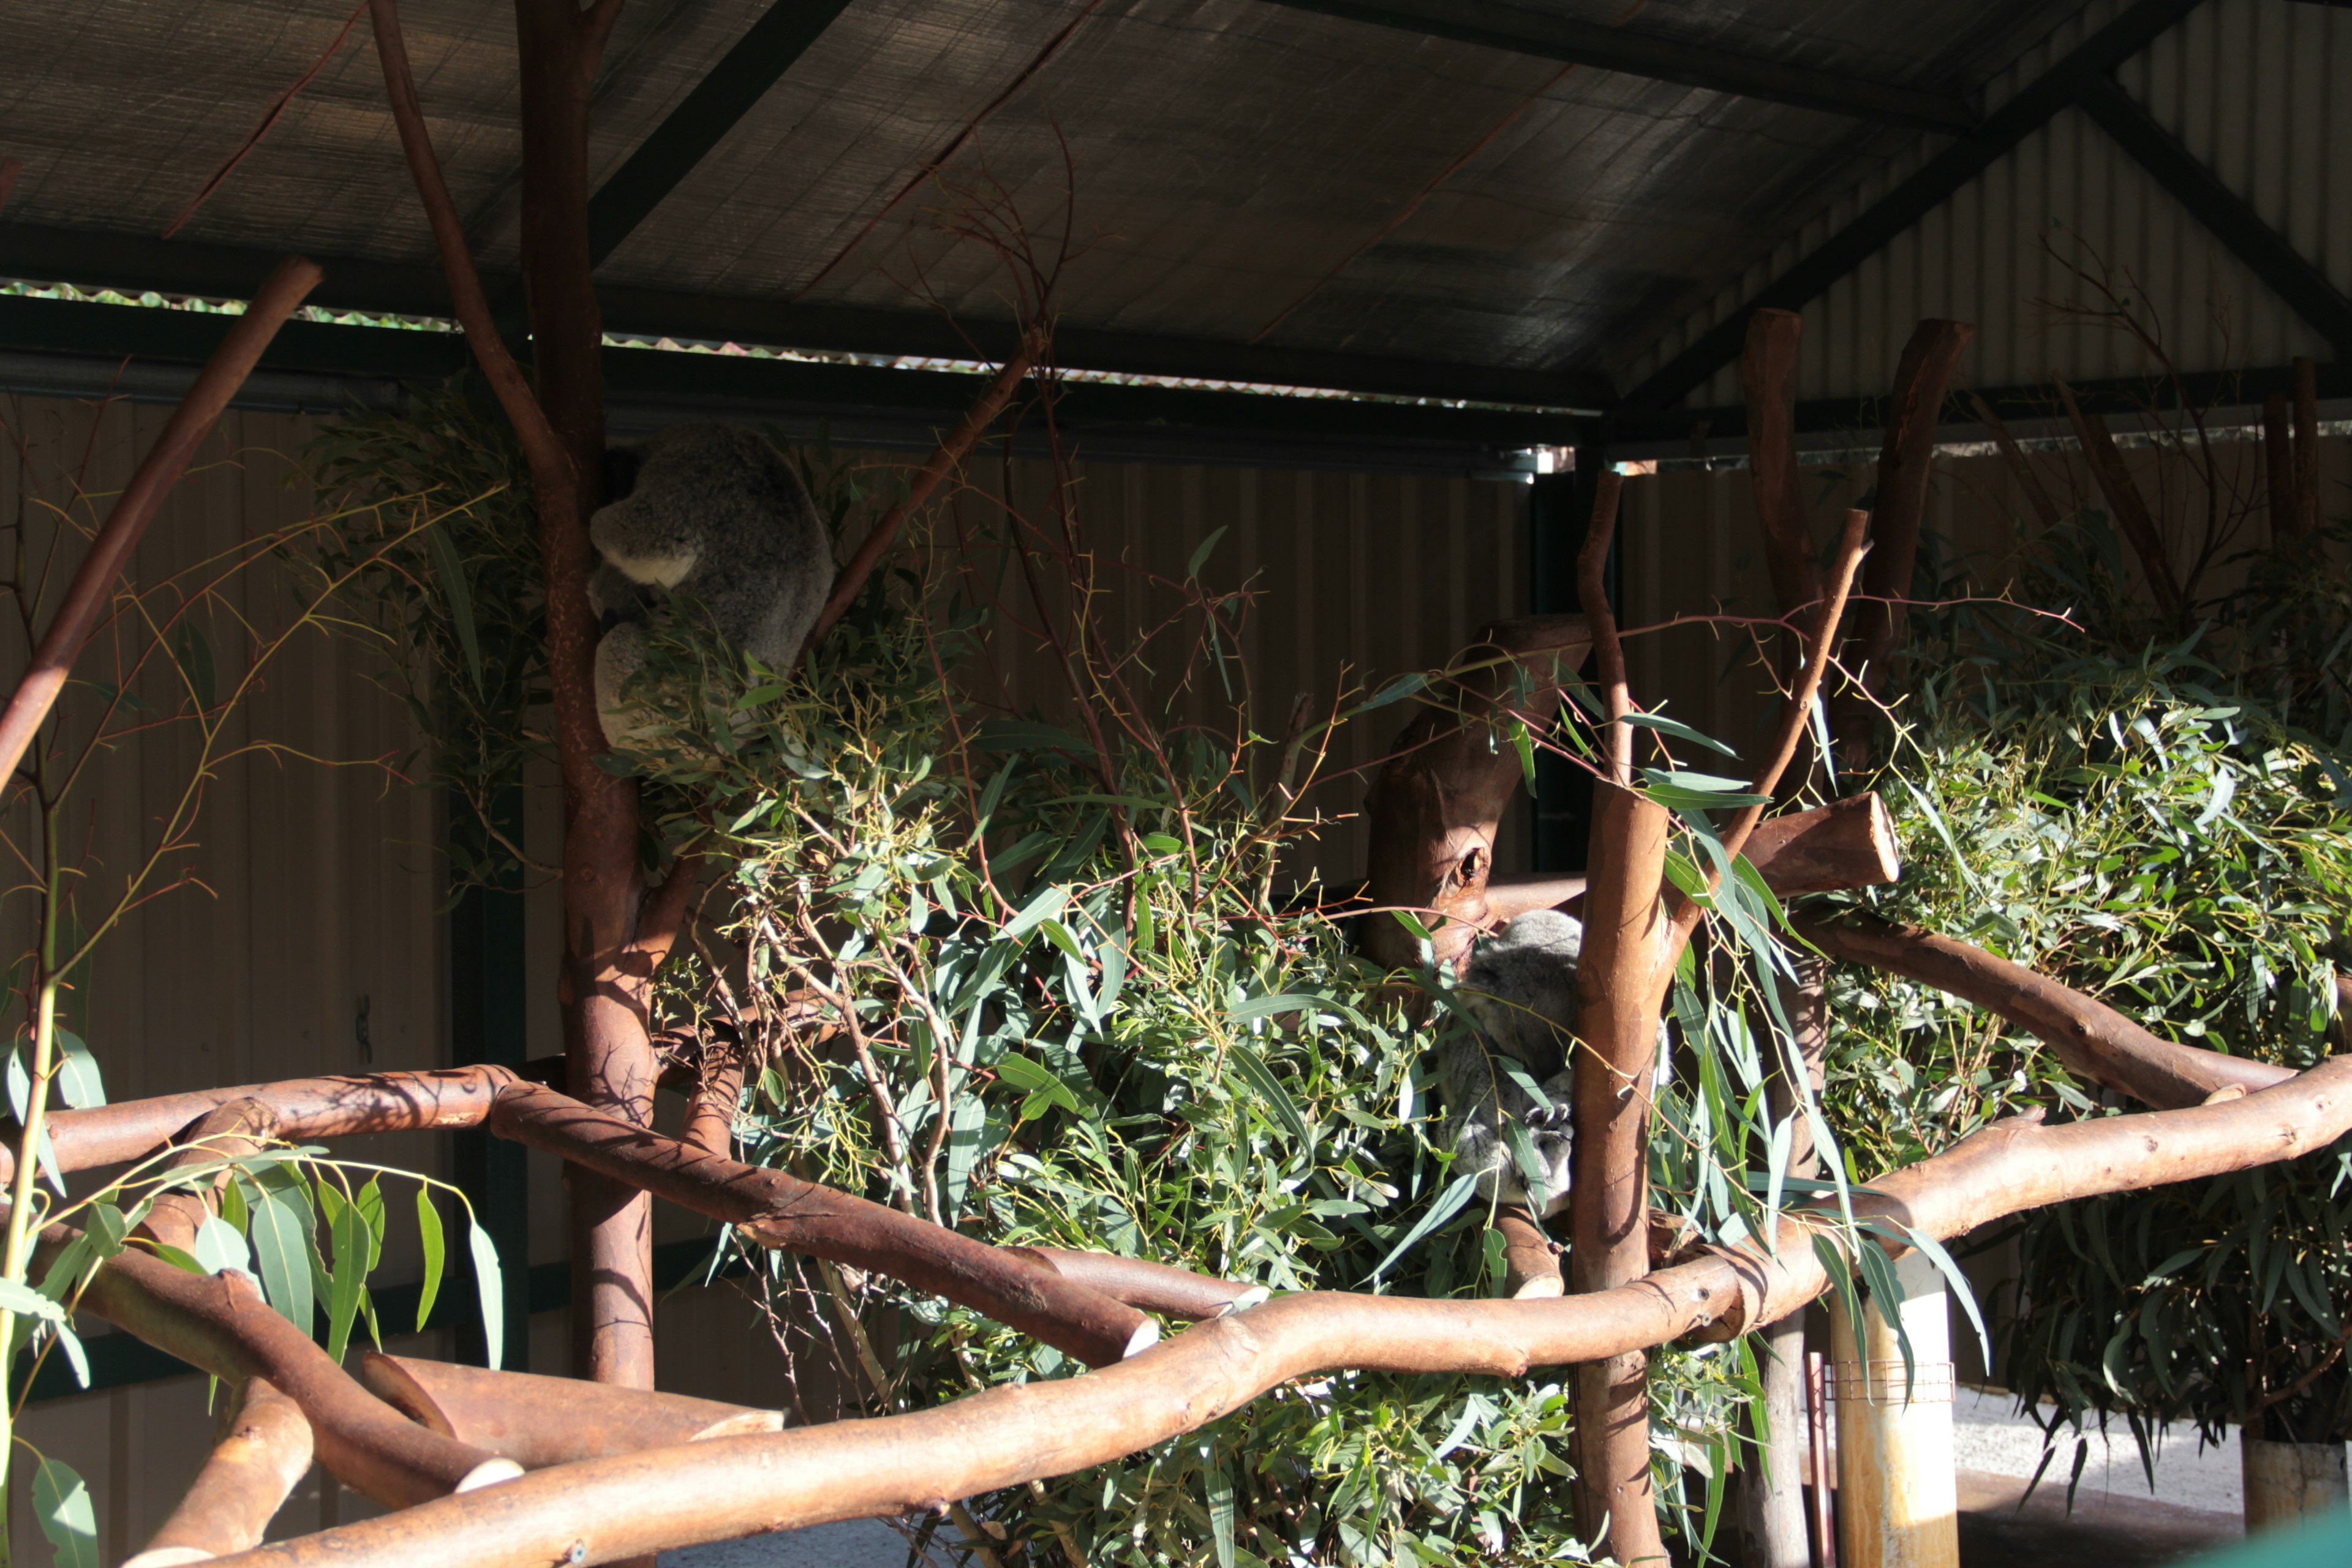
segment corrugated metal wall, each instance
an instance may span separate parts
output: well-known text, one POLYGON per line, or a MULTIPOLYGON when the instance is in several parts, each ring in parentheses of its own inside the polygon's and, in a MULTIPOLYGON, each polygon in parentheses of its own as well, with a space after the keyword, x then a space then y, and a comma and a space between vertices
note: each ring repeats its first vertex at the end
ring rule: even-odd
MULTIPOLYGON (((1246 705, 1256 732, 1279 742, 1295 700, 1304 693, 1319 721, 1351 689, 1368 692, 1399 673, 1446 664, 1486 621, 1527 613, 1528 487, 1511 482, 1240 468, 1080 463, 1075 493, 1082 540, 1097 555, 1098 616, 1114 653, 1135 628, 1160 626, 1181 604, 1172 587, 1203 547, 1199 580, 1210 595, 1247 595, 1228 611, 1242 627, 1231 697, 1212 657, 1188 660, 1184 636, 1199 636, 1197 616, 1157 637, 1141 661, 1143 694, 1167 703, 1172 721, 1227 738, 1235 733, 1235 702, 1246 705)), ((1344 888, 1362 878, 1367 836, 1357 813, 1370 773, 1412 710, 1401 705, 1345 726, 1305 805, 1339 820, 1286 860, 1287 872, 1344 888)), ((1032 631, 1039 623, 1020 574, 1004 570, 994 658, 1003 684, 984 695, 1017 713, 1034 707, 1049 718, 1068 710, 1068 680, 1032 631)), ((1042 522, 1050 513, 1051 474, 1044 462, 1015 463, 1010 489, 1024 516, 1042 522)), ((984 471, 982 487, 958 502, 964 528, 982 538, 1002 515, 1003 474, 984 471)), ((1525 856, 1524 824, 1514 818, 1497 848, 1507 866, 1525 856)), ((1048 567, 1045 594, 1066 637, 1066 602, 1048 567)))
MULTIPOLYGON (((1626 479, 1620 515, 1625 602, 1622 621, 1629 630, 1628 673, 1637 700, 1654 705, 1754 759, 1779 714, 1779 700, 1763 677, 1741 617, 1769 617, 1773 597, 1759 540, 1751 475, 1746 468, 1690 468, 1626 479)), ((2000 593, 2013 582, 2015 551, 2039 526, 2011 468, 1997 455, 1937 459, 1931 482, 1923 557, 1965 565, 1978 592, 2000 593)), ((2268 548, 2267 514, 2258 507, 2264 470, 2259 443, 2229 440, 2214 447, 2222 491, 2243 515, 2236 531, 2216 555, 2207 592, 2228 588, 2242 571, 2242 553, 2268 548)), ((2179 468, 2145 446, 2125 455, 2177 565, 2190 559, 2204 534, 2203 487, 2183 482, 2179 468)), ((1813 537, 1826 548, 1844 511, 1875 483, 1874 462, 1806 469, 1813 537)), ((2105 505, 2077 454, 2061 451, 2032 456, 2033 472, 2062 510, 2105 505)), ((2330 437, 2320 442, 2320 492, 2323 515, 2338 516, 2352 509, 2352 441, 2330 437)))
MULTIPOLYGON (((250 752, 218 768, 187 865, 204 885, 178 889, 130 918, 85 977, 88 1035, 116 1099, 310 1074, 438 1066, 446 1059, 448 999, 435 802, 372 760, 403 758, 415 742, 401 707, 368 679, 371 656, 355 642, 311 634, 287 654, 230 731, 237 742, 272 741, 349 768, 250 752)), ((1150 595, 1138 573, 1176 575, 1213 534, 1202 577, 1222 591, 1254 584, 1261 596, 1244 637, 1244 660, 1277 731, 1297 690, 1328 706, 1346 669, 1360 685, 1445 660, 1483 620, 1522 609, 1528 491, 1519 484, 1099 464, 1081 469, 1078 507, 1094 547, 1110 563, 1112 619, 1140 615, 1150 595)), ((210 1445, 205 1380, 188 1377, 47 1401, 31 1407, 25 1436, 80 1470, 96 1491, 105 1559, 115 1562, 141 1546, 183 1491, 210 1445)), ((298 416, 240 413, 227 418, 199 468, 166 502, 135 563, 144 584, 310 512, 294 460, 311 427, 298 416)), ((0 452, 0 505, 45 538, 42 500, 60 499, 59 465, 80 465, 98 515, 156 436, 167 409, 15 400, 0 405, 15 437, 0 452)), ((663 1386, 738 1400, 784 1402, 783 1364, 749 1306, 725 1287, 667 1297, 657 1317, 663 1386)), ((184 737, 146 733, 99 759, 68 826, 98 862, 93 889, 124 869, 184 781, 191 754, 184 737)), ((268 631, 291 606, 283 573, 264 565, 228 585, 205 622, 224 684, 245 666, 243 620, 268 631)), ((527 894, 530 1052, 561 1049, 549 981, 556 972, 556 889, 543 885, 527 894)), ((531 1262, 563 1257, 562 1195, 555 1162, 533 1156, 531 1262)), ((373 1511, 315 1474, 280 1518, 280 1533, 299 1533, 373 1511)), ((353 1141, 338 1153, 446 1175, 447 1140, 417 1136, 353 1141)), ((1053 670, 1036 649, 1012 649, 1010 698, 1051 703, 1053 670)), ((1333 879, 1360 875, 1362 831, 1344 825, 1307 858, 1333 879)), ((565 1315, 533 1320, 532 1365, 559 1370, 567 1361, 565 1315)), ((1336 768, 1369 763, 1404 715, 1401 707, 1353 734, 1336 768)), ((528 821, 533 854, 553 860, 559 834, 552 792, 538 791, 528 821)), ((13 894, 0 910, 6 956, 25 950, 32 900, 13 894)), ((16 1549, 47 1559, 21 1487, 12 1518, 16 1549)), ((381 1279, 394 1284, 417 1277, 413 1245, 396 1240, 381 1279)), ((659 1240, 705 1233, 694 1216, 664 1210, 659 1240)), ((1043 469, 1019 464, 1013 486, 1026 503, 1045 482, 1043 469)), ((1220 700, 1196 686, 1185 711, 1213 722, 1220 700)), ((1330 808, 1352 812, 1362 790, 1356 780, 1331 790, 1330 808)), ((9 666, 22 668, 23 643, 9 632, 9 666)), ((22 810, 6 826, 19 844, 29 822, 22 810)), ((439 1335, 422 1352, 452 1353, 439 1335)))
MULTIPOLYGON (((2326 343, 2081 110, 2068 110, 1807 307, 1797 393, 1805 398, 1883 395, 1912 325, 1924 316, 1966 320, 1979 330, 1962 371, 1962 384, 1986 386, 2141 374, 2151 368, 2144 353, 2119 333, 2053 307, 2087 295, 2059 259, 2104 258, 2162 320, 2168 353, 2187 371, 2282 364, 2296 353, 2326 357, 2326 343)), ((2352 114, 2341 89, 2352 73, 2352 11, 2292 0, 2210 0, 2116 73, 2126 90, 2336 284, 2352 293, 2352 114)), ((1801 228, 1630 367, 1635 382, 1745 300, 1925 162, 1944 140, 1926 137, 1872 177, 1828 200, 1801 228)), ((2001 74, 1985 95, 1996 106, 2123 10, 2125 0, 2096 0, 2001 74)), ((1735 363, 1691 395, 1693 406, 1736 405, 1742 397, 1735 363)))

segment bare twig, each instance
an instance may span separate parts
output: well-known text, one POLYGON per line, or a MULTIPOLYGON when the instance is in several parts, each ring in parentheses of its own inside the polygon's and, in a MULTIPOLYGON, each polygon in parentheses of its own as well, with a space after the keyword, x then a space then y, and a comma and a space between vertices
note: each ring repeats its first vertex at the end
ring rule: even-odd
POLYGON ((1034 368, 1045 344, 1043 327, 1025 331, 1020 345, 957 426, 909 483, 908 494, 883 515, 837 575, 833 590, 801 649, 803 657, 833 628, 860 593, 908 515, 920 509, 949 474, 958 468, 1034 368))

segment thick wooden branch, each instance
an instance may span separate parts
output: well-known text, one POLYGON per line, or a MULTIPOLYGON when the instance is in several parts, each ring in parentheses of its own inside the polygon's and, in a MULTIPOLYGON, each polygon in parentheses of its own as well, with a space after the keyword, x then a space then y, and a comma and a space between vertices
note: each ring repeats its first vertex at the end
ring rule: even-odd
POLYGON ((1858 915, 1832 922, 1799 917, 1791 921, 1797 933, 1832 958, 1904 975, 1986 1008, 2047 1042, 2071 1072, 2163 1110, 2196 1105, 2221 1089, 2263 1089, 2294 1077, 2289 1068, 2163 1040, 2112 1008, 2060 983, 1958 940, 1858 915))
POLYGON ((1003 1250, 1036 1261, 1061 1277, 1138 1310, 1191 1321, 1209 1319, 1257 1303, 1268 1296, 1265 1287, 1245 1285, 1144 1259, 1041 1246, 1008 1247, 1003 1250))
POLYGON ((1750 471, 1767 566, 1779 608, 1784 616, 1821 600, 1823 583, 1807 521, 1808 511, 1794 440, 1794 382, 1802 328, 1801 316, 1787 310, 1759 310, 1750 321, 1742 362, 1743 387, 1748 409, 1750 471))
MULTIPOLYGON (((163 1173, 251 1154, 279 1135, 278 1117, 267 1102, 248 1097, 226 1103, 196 1119, 176 1139, 180 1151, 164 1163, 163 1173)), ((174 1191, 157 1195, 139 1230, 152 1240, 193 1254, 197 1232, 216 1209, 214 1194, 228 1177, 225 1168, 211 1180, 209 1192, 174 1191)))
MULTIPOLYGON (((1492 919, 1486 900, 1498 824, 1521 786, 1524 768, 1507 729, 1515 718, 1540 735, 1557 713, 1561 679, 1582 663, 1590 640, 1583 616, 1543 616, 1501 622, 1483 628, 1460 662, 1473 667, 1460 679, 1458 702, 1424 707, 1402 730, 1364 804, 1371 832, 1368 894, 1375 909, 1435 910, 1445 921, 1435 932, 1436 959, 1443 964, 1459 959, 1477 930, 1492 919), (1515 678, 1525 679, 1523 707, 1507 707, 1515 678)), ((1419 962, 1417 939, 1387 913, 1375 913, 1363 921, 1362 946, 1374 961, 1393 969, 1419 962)))
MULTIPOLYGON (((1671 818, 1665 807, 1613 783, 1596 784, 1582 954, 1578 971, 1577 1067, 1571 1099, 1570 1288, 1581 1295, 1628 1288, 1648 1272, 1647 1143, 1659 1016, 1654 992, 1674 930, 1661 889, 1671 818)), ((1579 1368, 1577 1378, 1578 1521, 1588 1534, 1598 1533, 1605 1519, 1609 1553, 1628 1564, 1664 1559, 1649 1470, 1647 1354, 1629 1348, 1579 1368)))
POLYGON ((272 271, 212 354, 101 525, 0 717, 0 782, 12 777, 68 678, 72 666, 110 603, 116 583, 160 506, 183 475, 278 330, 323 277, 315 264, 291 256, 272 271))
POLYGON ((1878 795, 1872 793, 1841 798, 1823 806, 1780 816, 1759 822, 1746 842, 1744 853, 1770 889, 1780 897, 1891 884, 1899 879, 1902 867, 1899 843, 1890 816, 1878 795))
POLYGON ((312 1430, 298 1406, 266 1380, 256 1377, 247 1382, 236 1415, 183 1500, 142 1552, 127 1561, 122 1568, 169 1568, 229 1555, 257 1544, 313 1460, 312 1430))
POLYGON ((1910 595, 1941 413, 1950 383, 1975 328, 1964 322, 1931 319, 1919 321, 1899 361, 1876 477, 1875 498, 1870 527, 1870 555, 1863 578, 1863 592, 1874 601, 1857 615, 1852 631, 1861 656, 1871 668, 1870 689, 1881 689, 1886 662, 1897 644, 1907 613, 1903 601, 1910 595))
MULTIPOLYGON (((1893 825, 1881 799, 1873 793, 1842 798, 1826 805, 1781 815, 1760 822, 1748 838, 1744 853, 1775 895, 1785 899, 1804 893, 1851 889, 1894 883, 1901 874, 1900 848, 1893 825)), ((1489 920, 1499 925, 1534 909, 1558 909, 1580 916, 1587 879, 1582 876, 1551 876, 1539 874, 1491 877, 1486 892, 1489 920)))
MULTIPOLYGON (((267 1305, 245 1275, 194 1276, 143 1252, 128 1249, 100 1266, 77 1305, 238 1388, 253 1378, 263 1378, 299 1406, 312 1430, 318 1459, 338 1479, 386 1507, 400 1508, 519 1475, 519 1466, 415 1425, 362 1389, 301 1330, 267 1305)), ((53 1226, 44 1232, 36 1265, 45 1269, 75 1237, 68 1227, 53 1226)))
MULTIPOLYGON (((1604 711, 1604 770, 1595 785, 1577 989, 1576 1072, 1571 1097, 1570 1287, 1580 1295, 1601 1296, 1629 1286, 1648 1272, 1646 1141, 1655 1061, 1658 1013, 1650 994, 1672 934, 1663 878, 1672 817, 1665 807, 1633 790, 1632 708, 1624 655, 1602 571, 1619 521, 1619 483, 1614 473, 1601 476, 1578 565, 1580 591, 1589 616, 1604 711)), ((1594 1360, 1576 1372, 1576 1490, 1579 1527, 1598 1542, 1604 1533, 1608 1554, 1633 1564, 1664 1557, 1648 1466, 1647 1354, 1629 1348, 1594 1360)), ((1519 1237, 1520 1263, 1531 1262, 1519 1237)))
POLYGON ((1158 1327, 1142 1313, 1009 1253, 869 1201, 692 1149, 536 1085, 516 1085, 499 1095, 489 1124, 500 1135, 559 1155, 569 1163, 735 1226, 740 1236, 763 1246, 798 1251, 886 1274, 985 1313, 1095 1366, 1110 1364, 1157 1341, 1158 1327))
POLYGON ((497 1371, 367 1352, 362 1356, 358 1378, 369 1391, 420 1426, 486 1453, 512 1460, 528 1470, 730 1436, 782 1431, 785 1422, 781 1412, 572 1379, 497 1371))
MULTIPOLYGON (((164 1148, 200 1118, 230 1103, 251 1099, 266 1106, 277 1117, 278 1136, 296 1142, 353 1134, 478 1126, 486 1119, 498 1091, 515 1079, 511 1070, 490 1065, 423 1072, 311 1079, 229 1087, 117 1103, 89 1110, 55 1112, 47 1120, 60 1168, 68 1173, 142 1160, 164 1148)), ((0 1138, 0 1180, 13 1172, 13 1159, 5 1138, 0 1138)))
POLYGON ((2097 480, 2117 529, 2132 548, 2160 613, 2169 621, 2179 621, 2185 612, 2185 597, 2150 511, 2101 416, 2081 408, 2070 386, 2061 378, 2055 384, 2086 460, 2097 480))
POLYGON ((733 1129, 745 1078, 744 1043, 738 1029, 728 1027, 702 1042, 683 1131, 683 1141, 697 1151, 723 1157, 731 1155, 733 1129))
MULTIPOLYGON (((1105 1463, 1197 1428, 1286 1381, 1343 1368, 1520 1376, 1533 1366, 1587 1363, 1703 1331, 1723 1338, 1786 1316, 1828 1289, 1804 1216, 1790 1216, 1777 1237, 1777 1258, 1755 1247, 1706 1255, 1605 1294, 1542 1300, 1423 1300, 1331 1293, 1299 1293, 1199 1325, 1126 1362, 1078 1378, 1008 1385, 921 1413, 709 1441, 534 1473, 479 1496, 452 1498, 227 1559, 234 1568, 403 1568, 425 1559, 492 1568, 604 1563, 639 1553, 847 1519, 940 1509, 946 1501, 1105 1463)), ((2062 1201, 2204 1177, 2315 1152, 2352 1129, 2352 1058, 2333 1059, 2287 1083, 2220 1104, 2046 1126, 2002 1123, 1928 1161, 1877 1179, 1854 1205, 1945 1239, 2005 1215, 2062 1201)))

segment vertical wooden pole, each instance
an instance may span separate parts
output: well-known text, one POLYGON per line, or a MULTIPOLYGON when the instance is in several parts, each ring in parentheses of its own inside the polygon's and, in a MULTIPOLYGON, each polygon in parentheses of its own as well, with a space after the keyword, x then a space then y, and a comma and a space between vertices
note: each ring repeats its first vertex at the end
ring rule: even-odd
POLYGON ((1895 1276, 1906 1297, 1897 1310, 1911 1349, 1911 1378, 1895 1334, 1874 1301, 1867 1306, 1863 1340, 1857 1344, 1849 1313, 1832 1308, 1841 1553, 1844 1568, 1958 1568, 1956 1474, 1953 1444, 1954 1367, 1950 1357, 1948 1300, 1941 1274, 1916 1250, 1895 1263, 1895 1276))
MULTIPOLYGON (((583 13, 573 0, 517 0, 523 153, 521 251, 530 310, 536 397, 572 465, 575 484, 564 516, 542 504, 541 520, 550 651, 565 793, 563 980, 568 1084, 575 1098, 637 1122, 650 1123, 656 1074, 646 1015, 652 963, 635 949, 644 889, 638 854, 638 805, 635 781, 607 773, 595 760, 604 746, 592 693, 596 626, 584 593, 593 557, 585 522, 601 501, 605 431, 600 313, 590 271, 587 146, 590 93, 611 4, 583 13)), ((650 1198, 605 1176, 567 1166, 572 1215, 574 1373, 622 1386, 653 1387, 650 1198)))
MULTIPOLYGON (((1647 1273, 1647 1134, 1659 1022, 1654 990, 1672 927, 1661 896, 1669 818, 1666 809, 1632 791, 1632 726, 1612 721, 1606 735, 1609 772, 1596 789, 1586 896, 1584 948, 1579 972, 1579 1037, 1572 1101, 1571 1279, 1576 1293, 1612 1289, 1647 1273)), ((1626 1565, 1665 1562, 1650 1479, 1646 1352, 1634 1352, 1579 1367, 1576 1377, 1579 1511, 1582 1529, 1595 1534, 1605 1518, 1608 1552, 1626 1565)), ((1602 590, 1602 569, 1614 531, 1619 490, 1614 475, 1598 484, 1592 523, 1580 559, 1580 581, 1604 699, 1612 720, 1630 710, 1624 661, 1612 611, 1602 590)))
MULTIPOLYGON (((1811 1558, 1801 1479, 1809 1437, 1803 1315, 1801 1311, 1768 1327, 1752 1340, 1763 1387, 1761 1434, 1757 1435, 1759 1463, 1743 1475, 1740 1520, 1746 1568, 1808 1568, 1811 1558)), ((1782 985, 1783 1000, 1795 1030, 1794 1051, 1801 1069, 1817 1094, 1822 1084, 1827 1026, 1825 960, 1811 958, 1798 961, 1798 984, 1782 985)), ((1810 1179, 1820 1168, 1809 1123, 1801 1118, 1795 1122, 1789 1173, 1810 1179)), ((1800 1109, 1802 1098, 1786 1071, 1777 1071, 1768 1080, 1768 1100, 1774 1121, 1785 1120, 1800 1109)))

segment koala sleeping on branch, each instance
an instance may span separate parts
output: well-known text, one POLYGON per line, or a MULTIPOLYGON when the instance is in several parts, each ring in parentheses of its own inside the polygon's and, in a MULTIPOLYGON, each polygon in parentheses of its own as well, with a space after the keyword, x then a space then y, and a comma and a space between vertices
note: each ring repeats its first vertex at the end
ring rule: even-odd
POLYGON ((779 669, 792 663, 832 587, 835 567, 830 539, 808 489, 783 454, 755 431, 716 422, 670 426, 640 446, 615 447, 607 458, 609 502, 592 516, 589 532, 604 561, 590 583, 590 600, 605 628, 595 657, 595 691, 608 742, 619 745, 634 728, 623 689, 645 661, 646 626, 660 608, 656 588, 690 596, 705 606, 719 634, 762 662, 779 669))
POLYGON ((1537 1207, 1504 1134, 1507 1121, 1524 1124, 1545 1177, 1540 1215, 1547 1217, 1566 1206, 1570 1180, 1570 1101, 1574 1076, 1572 1032, 1576 1022, 1578 970, 1583 931, 1580 921, 1551 909, 1524 912, 1499 933, 1476 945, 1457 991, 1481 1026, 1480 1036, 1459 1037, 1441 1049, 1434 1066, 1448 1101, 1445 1130, 1458 1156, 1454 1174, 1477 1174, 1481 1194, 1492 1201, 1537 1207), (1549 1110, 1539 1104, 1505 1067, 1512 1063, 1551 1101, 1549 1110))

